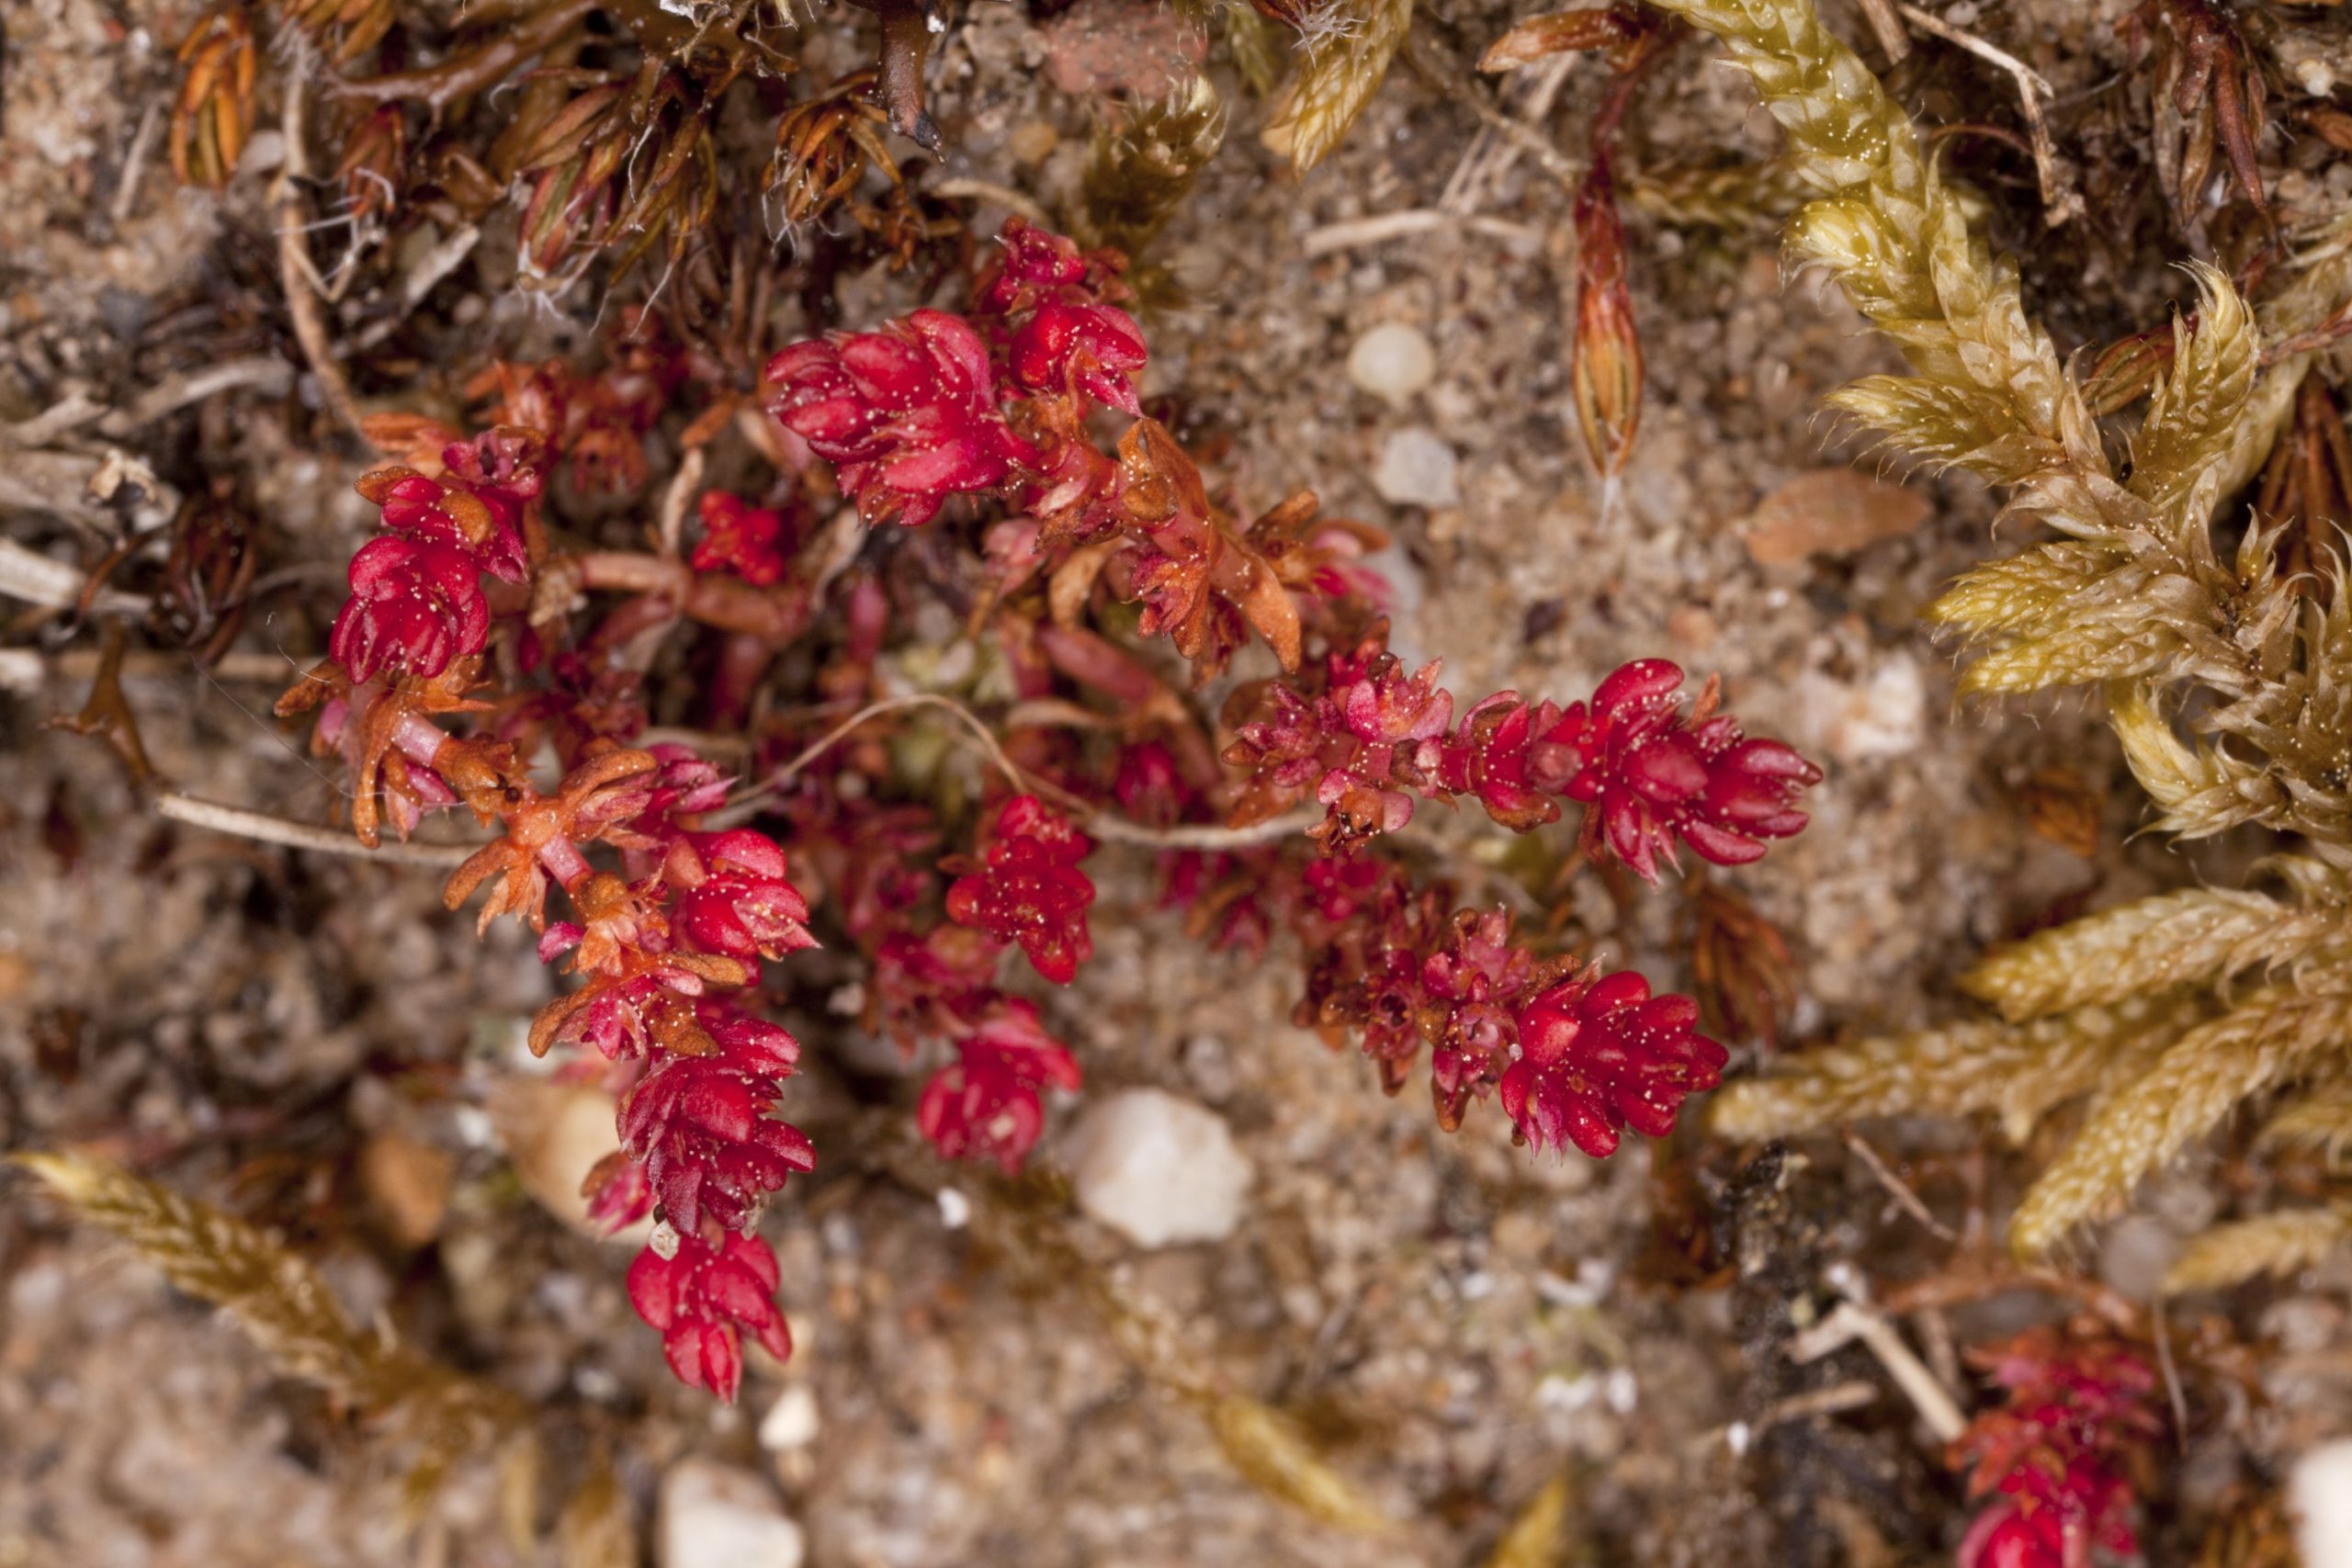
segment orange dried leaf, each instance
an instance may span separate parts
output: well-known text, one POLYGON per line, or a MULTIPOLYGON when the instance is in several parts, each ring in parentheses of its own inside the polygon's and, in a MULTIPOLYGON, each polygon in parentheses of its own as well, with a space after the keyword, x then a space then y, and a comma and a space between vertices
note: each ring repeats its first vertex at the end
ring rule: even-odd
POLYGON ((1577 311, 1572 386, 1581 434, 1595 468, 1606 479, 1620 475, 1631 455, 1638 426, 1644 376, 1643 357, 1627 278, 1625 236, 1606 155, 1598 153, 1575 204, 1574 220, 1578 240, 1577 311))
POLYGON ((1600 6, 1555 12, 1521 20, 1491 44, 1478 62, 1478 71, 1490 73, 1513 70, 1559 53, 1599 50, 1613 57, 1639 38, 1644 30, 1636 20, 1616 6, 1600 6))
POLYGON ((2061 766, 2037 770, 2014 793, 2033 830, 2041 838, 2086 859, 2098 853, 2103 812, 2102 797, 2076 769, 2061 766))

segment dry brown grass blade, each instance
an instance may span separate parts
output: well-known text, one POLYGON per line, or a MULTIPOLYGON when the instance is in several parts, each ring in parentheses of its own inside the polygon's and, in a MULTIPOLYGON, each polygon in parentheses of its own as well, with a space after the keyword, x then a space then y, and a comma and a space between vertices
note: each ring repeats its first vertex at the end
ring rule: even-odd
POLYGON ((11 1156, 79 1216, 120 1236, 177 1289, 224 1309, 287 1373, 316 1384, 350 1410, 392 1427, 411 1447, 402 1490, 413 1510, 421 1506, 457 1461, 498 1443, 528 1440, 526 1411, 512 1395, 443 1366, 384 1334, 354 1324, 316 1267, 256 1226, 93 1156, 70 1152, 11 1156))
POLYGON ((1220 1450, 1238 1472, 1255 1488, 1325 1523, 1359 1534, 1384 1534, 1395 1529, 1395 1521, 1381 1511, 1343 1475, 1323 1460, 1298 1425, 1269 1406, 1239 1394, 1204 1396, 1201 1408, 1220 1450))
POLYGON ((1574 1494, 1571 1479, 1564 1473, 1548 1481, 1521 1510, 1485 1562, 1482 1568, 1555 1568, 1562 1558, 1565 1529, 1574 1494))

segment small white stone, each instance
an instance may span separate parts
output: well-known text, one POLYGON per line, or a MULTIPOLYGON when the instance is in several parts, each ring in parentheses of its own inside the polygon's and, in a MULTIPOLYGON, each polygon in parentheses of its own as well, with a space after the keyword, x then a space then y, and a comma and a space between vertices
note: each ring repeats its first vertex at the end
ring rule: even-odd
POLYGON ((1457 506, 1461 500, 1457 479, 1458 462, 1453 449, 1444 440, 1425 427, 1409 426, 1392 431, 1385 441, 1371 480, 1382 498, 1394 504, 1413 504, 1433 509, 1457 506))
POLYGON ((1138 1088, 1103 1097, 1089 1106, 1067 1141, 1078 1201, 1084 1212, 1145 1247, 1225 1238, 1237 1227, 1253 1169, 1218 1115, 1193 1102, 1159 1089, 1138 1088))
POLYGON ((1345 366, 1351 380, 1361 389, 1398 406, 1431 383, 1436 370, 1436 357, 1427 336, 1416 327, 1400 321, 1376 325, 1358 337, 1351 348, 1345 366))
POLYGON ((2303 1568, 2352 1568, 2352 1438, 2343 1438, 2312 1449, 2297 1461, 2290 1475, 2287 1488, 2289 1507, 2296 1519, 2297 1540, 2303 1568))
POLYGON ((690 1458, 673 1466, 663 1476, 660 1492, 659 1562, 662 1568, 801 1568, 806 1542, 799 1526, 785 1515, 772 1489, 748 1471, 690 1458))
POLYGON ((816 1396, 808 1384, 796 1382, 786 1387, 763 1417, 757 1433, 761 1447, 775 1453, 800 1450, 814 1442, 820 1428, 820 1416, 816 1396))
POLYGON ((1808 671, 1799 679, 1796 694, 1816 740, 1840 762, 1849 763, 1905 755, 1917 748, 1924 735, 1927 705, 1924 677, 1919 664, 1906 654, 1895 653, 1887 657, 1863 683, 1849 685, 1817 671, 1808 671))

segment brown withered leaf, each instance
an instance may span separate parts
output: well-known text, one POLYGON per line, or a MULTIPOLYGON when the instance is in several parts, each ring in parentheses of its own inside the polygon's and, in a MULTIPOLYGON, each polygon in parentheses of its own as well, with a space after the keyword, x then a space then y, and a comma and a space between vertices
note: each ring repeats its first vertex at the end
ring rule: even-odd
POLYGON ((224 6, 202 17, 179 46, 176 58, 185 71, 169 124, 170 161, 180 182, 217 188, 227 185, 254 130, 259 49, 250 22, 241 9, 224 6))
POLYGON ((328 60, 338 67, 350 65, 376 48, 398 19, 399 9, 393 0, 287 0, 282 8, 286 22, 320 42, 328 60))
POLYGON ((2340 151, 2352 152, 2352 114, 2332 108, 2321 107, 2304 110, 2304 118, 2313 131, 2331 146, 2340 151))
POLYGON ((1596 470, 1606 479, 1619 476, 1630 457, 1638 429, 1644 381, 1644 356, 1632 307, 1623 223, 1616 203, 1610 157, 1597 145, 1587 177, 1574 202, 1573 220, 1577 238, 1577 302, 1572 388, 1582 438, 1596 470))
POLYGON ((1602 6, 1544 14, 1519 21, 1488 47, 1478 62, 1477 70, 1491 73, 1512 70, 1563 52, 1602 51, 1612 67, 1622 68, 1621 56, 1636 44, 1646 29, 1630 6, 1602 6))
POLYGON ((842 76, 808 100, 789 109, 777 123, 775 154, 763 176, 763 188, 780 198, 784 221, 796 224, 820 220, 837 204, 845 204, 850 216, 868 231, 881 230, 889 220, 856 198, 856 192, 868 168, 880 169, 889 184, 888 200, 892 216, 910 219, 910 197, 902 172, 882 138, 890 122, 876 99, 876 72, 869 68, 842 76))
POLYGON ((881 19, 881 50, 877 64, 878 92, 892 129, 936 155, 943 149, 941 136, 924 107, 923 66, 935 28, 944 28, 944 21, 929 0, 853 0, 854 4, 877 14, 881 19))
POLYGON ((143 746, 135 714, 121 688, 121 672, 127 647, 126 635, 120 622, 109 622, 97 670, 85 705, 74 714, 51 716, 42 727, 102 739, 114 750, 134 788, 144 788, 158 777, 143 746))
POLYGON ((2294 1568, 2302 1561, 2295 1544, 2293 1522, 2282 1496, 2275 1491, 2254 1496, 2238 1496, 2221 1514, 2201 1540, 2194 1568, 2294 1568))
POLYGON ((1843 556, 1916 530, 1933 509, 1927 498, 1916 491, 1883 482, 1847 468, 1826 468, 1798 475, 1760 500, 1741 529, 1742 542, 1751 559, 1762 565, 1793 565, 1816 555, 1843 556))
POLYGON ((2343 415, 2323 376, 2315 369, 2307 373, 2297 389, 2293 423, 2275 446, 2262 477, 2256 510, 2263 518, 2284 525, 2277 554, 2278 569, 2301 591, 2324 603, 2332 599, 2343 530, 2352 526, 2352 439, 2347 439, 2343 415))
POLYGON ((2183 229, 2189 227, 2208 185, 2217 150, 2242 195, 2267 219, 2269 210, 2256 152, 2264 126, 2266 92, 2262 75, 2231 15, 2211 0, 2149 0, 2126 19, 2142 59, 2153 45, 2158 62, 2159 118, 2155 149, 2158 172, 2183 229))
POLYGON ((1736 1043, 1753 1040, 1770 1051, 1779 1047, 1785 1021, 1795 1002, 1794 959, 1783 933, 1736 889, 1709 878, 1694 877, 1686 886, 1685 917, 1697 998, 1708 1028, 1736 1043))
POLYGON ((2079 771, 2064 765, 2037 770, 2013 791, 2033 830, 2047 840, 2086 859, 2096 855, 2099 842, 2103 807, 2102 797, 2079 771))
MULTIPOLYGON (((2106 346, 2094 358, 2083 382, 2084 399, 2094 413, 2103 417, 2119 412, 2151 392, 2158 378, 2170 372, 2174 360, 2177 342, 2174 323, 2169 322, 2129 335, 2106 346)), ((2183 319, 2182 325, 2193 337, 2197 320, 2193 315, 2183 319)))

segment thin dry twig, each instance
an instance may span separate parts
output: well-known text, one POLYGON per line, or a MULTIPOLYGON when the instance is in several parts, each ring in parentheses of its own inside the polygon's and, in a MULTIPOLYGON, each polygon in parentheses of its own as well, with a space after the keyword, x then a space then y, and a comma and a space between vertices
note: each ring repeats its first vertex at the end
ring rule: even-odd
POLYGON ((144 111, 129 147, 108 209, 109 227, 119 231, 134 212, 147 163, 164 127, 164 114, 161 101, 151 101, 144 111))
POLYGON ((1008 186, 967 176, 951 176, 930 183, 928 189, 932 194, 944 198, 972 199, 993 204, 1023 217, 1042 227, 1054 227, 1052 216, 1033 198, 1008 186))
MULTIPOLYGON (((51 558, 12 540, 0 538, 0 594, 51 609, 76 608, 86 587, 86 574, 75 567, 51 558)), ((145 613, 152 603, 147 597, 102 587, 89 604, 92 611, 101 615, 137 615, 145 613)))
MULTIPOLYGON (((1441 209, 1458 218, 1469 215, 1494 194, 1524 151, 1518 141, 1506 139, 1492 127, 1483 126, 1457 164, 1438 201, 1441 209)), ((1506 97, 1519 112, 1513 117, 1532 130, 1546 118, 1576 62, 1576 54, 1564 52, 1538 63, 1533 69, 1515 72, 1503 90, 1506 97)))
POLYGON ((1844 1134, 1845 1144, 1861 1161, 1901 1208, 1939 1238, 1948 1243, 1955 1243, 1958 1238, 1956 1233, 1934 1216, 1913 1189, 1895 1173, 1875 1148, 1857 1133, 1848 1128, 1844 1134))
POLYGON ((423 103, 437 117, 454 102, 491 90, 529 59, 546 52, 596 9, 601 0, 556 0, 555 4, 494 34, 491 40, 458 57, 424 67, 384 73, 359 80, 332 79, 331 93, 336 97, 365 104, 423 103))
POLYGON ((1155 848, 1218 851, 1253 846, 1301 834, 1325 818, 1326 811, 1319 807, 1302 808, 1258 822, 1236 827, 1209 824, 1181 825, 1157 829, 1112 813, 1098 812, 1085 818, 1082 825, 1088 834, 1106 841, 1155 848))
POLYGON ((673 559, 678 556, 684 518, 699 490, 706 464, 704 448, 697 446, 688 448, 682 456, 677 470, 664 494, 660 511, 656 551, 664 558, 673 559))
POLYGON ((1940 1309, 1928 1308, 1913 1315, 1912 1322, 1915 1331, 1922 1345, 1924 1357, 1940 1382, 1948 1389, 1962 1386, 1963 1380, 1959 1351, 1948 1317, 1940 1309))
POLYGON ((121 690, 122 667, 127 649, 127 635, 120 620, 108 621, 104 644, 85 705, 74 714, 52 716, 44 721, 43 728, 103 739, 119 757, 134 787, 142 790, 159 776, 144 747, 135 714, 121 690))
POLYGON ((937 694, 919 693, 876 701, 853 713, 749 791, 709 817, 712 827, 733 826, 748 820, 796 777, 864 724, 888 714, 918 707, 933 707, 952 715, 1013 788, 1052 798, 1064 808, 1079 814, 1081 829, 1101 840, 1163 849, 1229 850, 1280 840, 1304 831, 1325 815, 1321 808, 1303 809, 1246 826, 1189 825, 1157 829, 1109 812, 1087 812, 1086 802, 1013 763, 985 723, 960 704, 937 694))
POLYGON ((481 846, 392 842, 371 850, 346 832, 175 794, 159 795, 155 803, 156 812, 166 818, 254 840, 333 854, 381 861, 388 863, 454 870, 481 846))
POLYGON ((1698 1456, 1719 1445, 1729 1445, 1735 1453, 1743 1452, 1761 1434, 1786 1423, 1863 1408, 1876 1402, 1881 1390, 1869 1381, 1855 1379, 1792 1395, 1774 1403, 1753 1421, 1736 1422, 1711 1428, 1688 1441, 1685 1451, 1698 1456))
POLYGON ((1401 52, 1408 65, 1430 85, 1464 105, 1499 137, 1518 148, 1572 193, 1583 180, 1584 167, 1535 130, 1500 110, 1458 65, 1420 32, 1408 33, 1401 52))
POLYGON ((1905 0, 1898 0, 1895 8, 1903 19, 2009 73, 2018 83, 2022 113, 2027 122, 2046 227, 2054 229, 2085 213, 2084 201, 2059 162, 2042 107, 2043 100, 2055 97, 2055 91, 2046 78, 2018 58, 1905 0))
POLYGON ((1544 234, 1534 227, 1488 216, 1458 213, 1437 209, 1415 209, 1381 214, 1324 225, 1308 233, 1302 243, 1303 254, 1310 258, 1441 230, 1478 233, 1534 248, 1541 246, 1544 234))
POLYGON ((1786 1348, 1792 1361, 1807 1364, 1858 1340, 1873 1355, 1913 1404, 1938 1441, 1948 1443, 1959 1438, 1967 1424, 1955 1399, 1907 1345, 1886 1317, 1851 1300, 1841 1303, 1817 1325, 1791 1338, 1786 1348))
MULTIPOLYGON (((125 654, 119 671, 125 680, 179 680, 200 673, 217 682, 283 684, 300 671, 280 653, 258 651, 230 651, 210 666, 202 666, 189 654, 135 649, 125 654)), ((0 649, 0 691, 33 692, 51 682, 87 680, 95 676, 104 655, 96 649, 71 649, 52 655, 32 649, 0 649)))
POLYGON ((1860 7, 1882 49, 1888 56, 1890 64, 1900 64, 1911 52, 1910 40, 1895 5, 1890 0, 1859 0, 1860 7))
POLYGON ((2099 1281, 2046 1268, 2012 1266, 2004 1260, 1990 1260, 1963 1269, 1957 1269, 1889 1288, 1881 1298, 1885 1309, 1898 1316, 1926 1310, 1958 1306, 2014 1291, 2038 1290, 2075 1302, 2132 1337, 2145 1334, 2145 1319, 2142 1310, 2099 1281))
POLYGON ((1083 809, 1083 803, 1047 781, 1035 778, 1010 760, 986 725, 962 705, 938 694, 918 693, 876 701, 857 710, 735 800, 709 816, 712 827, 734 826, 751 819, 766 802, 781 793, 796 777, 862 726, 886 714, 921 707, 933 707, 948 713, 973 738, 989 760, 1016 789, 1057 798, 1064 807, 1083 809))
POLYGON ((171 374, 137 398, 129 408, 109 412, 97 421, 98 431, 112 437, 122 437, 181 408, 236 389, 257 386, 277 396, 290 389, 292 376, 287 362, 275 354, 243 357, 191 372, 171 374))
POLYGON ((78 388, 68 392, 41 413, 16 423, 0 424, 0 446, 28 451, 47 446, 54 440, 95 421, 109 412, 108 406, 78 388))
MULTIPOLYGON (((299 57, 285 76, 284 156, 270 198, 278 224, 277 243, 281 285, 296 336, 330 410, 353 434, 362 434, 358 412, 346 378, 336 357, 319 299, 325 289, 308 251, 306 207, 298 183, 309 176, 305 152, 308 60, 299 57)), ((308 50, 298 37, 293 46, 300 51, 308 50)))
POLYGON ((2151 1303, 2151 1329, 2160 1370, 2173 1416, 2173 1433, 2181 1451, 2186 1452, 2188 1415, 2185 1396, 2171 1346, 2164 1297, 2160 1294, 2151 1303))

